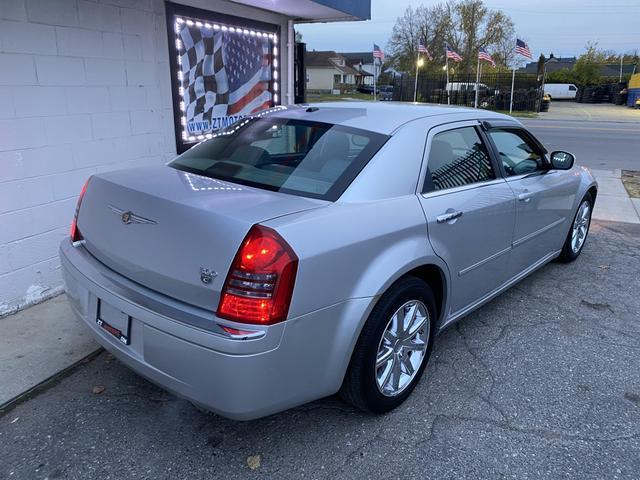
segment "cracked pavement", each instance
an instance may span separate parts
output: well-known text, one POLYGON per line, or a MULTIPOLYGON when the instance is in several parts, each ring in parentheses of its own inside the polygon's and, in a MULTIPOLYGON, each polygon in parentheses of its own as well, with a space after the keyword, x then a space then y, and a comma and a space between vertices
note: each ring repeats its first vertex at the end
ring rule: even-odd
POLYGON ((223 478, 227 480, 245 478, 347 478, 638 479, 640 465, 640 226, 594 222, 583 255, 574 264, 549 264, 440 335, 424 377, 407 402, 386 416, 367 415, 331 397, 253 422, 236 422, 196 410, 190 403, 156 388, 105 353, 40 395, 0 417, 0 479, 223 478), (252 471, 247 464, 247 457, 260 454, 261 465, 252 471), (92 394, 94 384, 106 387, 101 395, 92 394))

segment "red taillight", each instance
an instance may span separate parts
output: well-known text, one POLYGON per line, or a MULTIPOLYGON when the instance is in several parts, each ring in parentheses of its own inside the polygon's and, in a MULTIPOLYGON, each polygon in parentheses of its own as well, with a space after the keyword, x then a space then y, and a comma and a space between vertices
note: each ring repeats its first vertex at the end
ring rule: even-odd
POLYGON ((295 282, 298 260, 292 249, 278 233, 267 227, 254 225, 245 238, 231 266, 224 285, 217 313, 220 317, 240 322, 267 325, 286 320, 295 282))
POLYGON ((91 177, 89 177, 82 188, 78 198, 76 207, 70 230, 70 234, 72 242, 76 242, 82 240, 83 238, 77 226, 78 215, 80 209, 81 203, 86 192, 89 181, 91 177))

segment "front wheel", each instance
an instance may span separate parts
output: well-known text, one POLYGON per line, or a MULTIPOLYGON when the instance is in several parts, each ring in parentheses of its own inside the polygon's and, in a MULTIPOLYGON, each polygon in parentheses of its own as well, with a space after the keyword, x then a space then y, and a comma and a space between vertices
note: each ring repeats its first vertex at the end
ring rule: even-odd
POLYGON ((587 193, 582 200, 577 210, 570 230, 564 243, 562 251, 558 259, 562 262, 569 262, 573 261, 579 256, 586 241, 590 225, 593 206, 593 199, 590 193, 587 193))
POLYGON ((379 300, 364 326, 356 345, 340 394, 344 400, 366 411, 382 413, 392 410, 405 401, 417 384, 425 368, 432 349, 436 314, 434 297, 428 285, 420 279, 413 277, 405 277, 396 282, 379 300))

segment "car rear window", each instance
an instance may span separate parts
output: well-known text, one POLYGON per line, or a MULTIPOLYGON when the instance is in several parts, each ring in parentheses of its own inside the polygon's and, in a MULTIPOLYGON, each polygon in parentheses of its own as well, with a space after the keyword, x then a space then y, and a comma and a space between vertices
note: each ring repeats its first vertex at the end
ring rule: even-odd
POLYGON ((211 138, 193 147, 168 165, 174 168, 208 177, 280 192, 334 201, 339 197, 367 163, 389 137, 378 133, 328 123, 291 119, 262 117, 245 119, 217 133, 211 138))

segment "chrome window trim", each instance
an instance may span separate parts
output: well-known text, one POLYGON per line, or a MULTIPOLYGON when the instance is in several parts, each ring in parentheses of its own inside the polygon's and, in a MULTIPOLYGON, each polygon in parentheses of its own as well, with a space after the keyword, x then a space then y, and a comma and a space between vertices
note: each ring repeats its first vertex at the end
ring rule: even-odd
POLYGON ((486 187, 488 186, 500 184, 505 182, 504 178, 499 177, 491 180, 471 183, 466 185, 455 187, 439 190, 435 190, 425 193, 421 193, 421 195, 424 199, 441 196, 468 190, 486 187))

